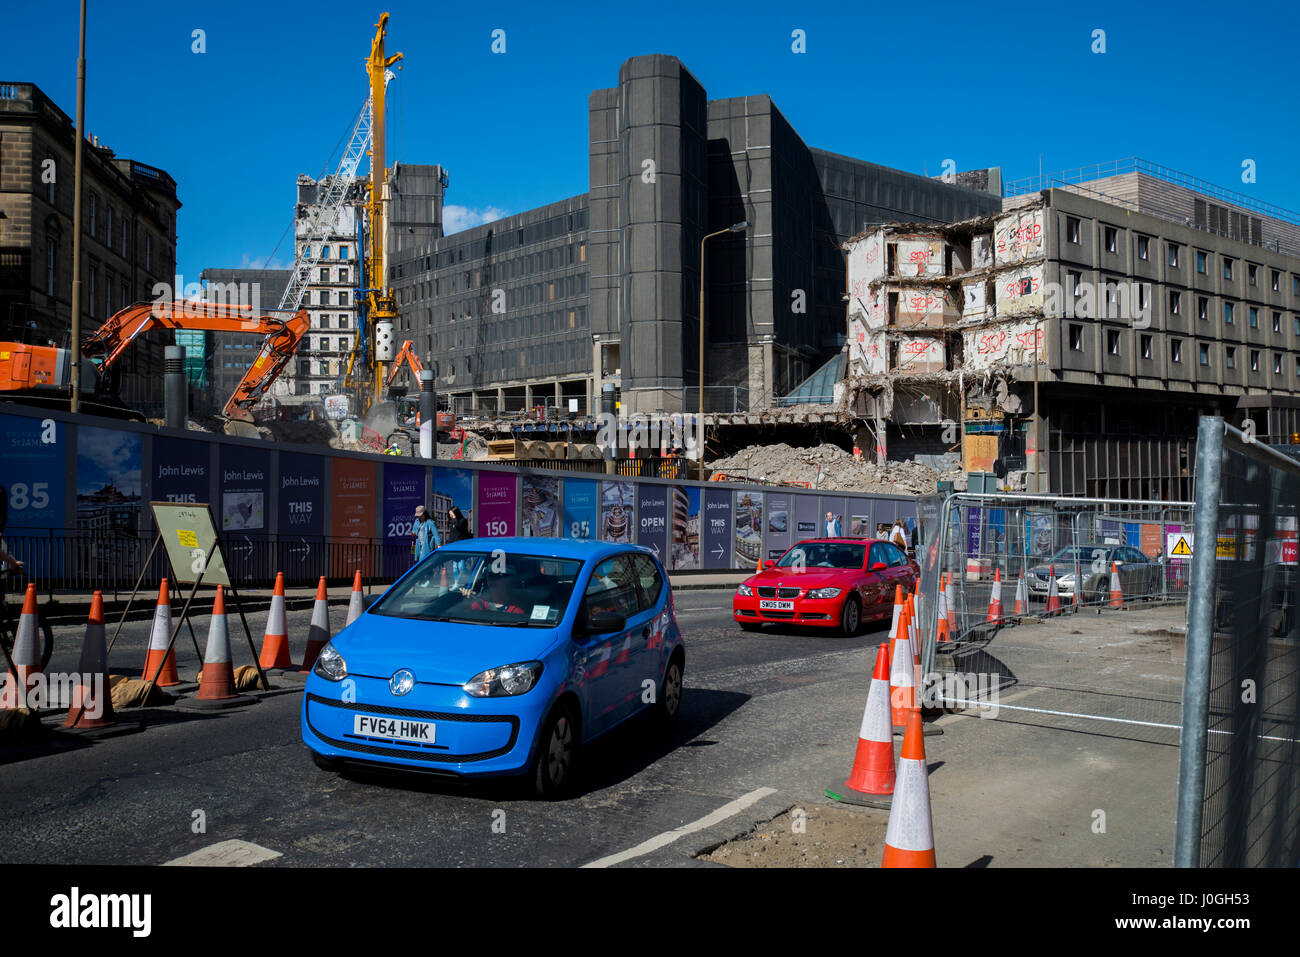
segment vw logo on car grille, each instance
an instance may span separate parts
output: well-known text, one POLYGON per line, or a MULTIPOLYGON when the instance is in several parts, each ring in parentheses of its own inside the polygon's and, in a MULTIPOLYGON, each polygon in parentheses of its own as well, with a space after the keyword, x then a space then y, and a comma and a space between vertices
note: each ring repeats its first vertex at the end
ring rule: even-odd
POLYGON ((402 696, 406 694, 413 688, 415 681, 414 675, 410 670, 402 669, 394 673, 390 679, 389 685, 391 693, 395 696, 402 696))

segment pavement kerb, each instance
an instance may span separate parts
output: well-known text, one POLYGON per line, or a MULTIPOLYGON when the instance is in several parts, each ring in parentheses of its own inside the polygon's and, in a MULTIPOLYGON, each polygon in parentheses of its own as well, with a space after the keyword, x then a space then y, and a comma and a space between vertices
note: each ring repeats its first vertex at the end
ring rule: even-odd
MULTIPOLYGON (((735 815, 712 826, 685 836, 650 853, 613 865, 619 867, 687 866, 724 867, 728 865, 696 859, 698 855, 751 833, 764 823, 797 806, 802 806, 788 794, 778 791, 765 796, 735 815)), ((719 805, 727 803, 725 799, 719 799, 719 805)), ((683 821, 683 825, 691 822, 683 821)))

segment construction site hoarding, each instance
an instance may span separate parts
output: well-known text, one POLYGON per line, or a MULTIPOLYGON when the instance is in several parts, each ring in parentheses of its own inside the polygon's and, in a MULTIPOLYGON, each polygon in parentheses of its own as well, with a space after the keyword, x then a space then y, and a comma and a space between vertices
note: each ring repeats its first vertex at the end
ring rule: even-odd
POLYGON ((146 502, 159 500, 157 492, 188 497, 208 488, 221 504, 213 510, 229 576, 241 586, 268 587, 281 570, 289 583, 314 585, 320 575, 349 582, 355 569, 367 577, 392 577, 407 567, 415 505, 429 505, 445 542, 450 525, 446 510, 458 505, 479 537, 512 535, 526 526, 532 534, 645 544, 673 571, 755 570, 761 559, 776 558, 800 540, 825 535, 825 512, 836 514, 840 534, 875 535, 878 525, 914 510, 911 497, 837 492, 824 495, 813 489, 646 478, 599 479, 567 473, 519 473, 509 466, 464 461, 429 463, 203 433, 171 434, 149 425, 35 411, 5 416, 9 432, 39 442, 43 428, 64 449, 11 455, 1 478, 11 497, 11 519, 5 535, 11 551, 26 561, 28 575, 59 587, 131 587, 147 561, 155 523, 146 502))

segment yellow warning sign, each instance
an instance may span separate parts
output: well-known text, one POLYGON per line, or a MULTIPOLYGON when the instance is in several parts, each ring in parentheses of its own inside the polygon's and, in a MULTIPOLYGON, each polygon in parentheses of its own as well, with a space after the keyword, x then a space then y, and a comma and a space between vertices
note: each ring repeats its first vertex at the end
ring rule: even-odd
POLYGON ((1219 536, 1216 542, 1216 558, 1238 558, 1238 549, 1236 539, 1232 537, 1227 537, 1219 536))
POLYGON ((1179 536, 1170 551, 1171 556, 1190 557, 1192 554, 1192 550, 1188 544, 1185 537, 1179 536))
POLYGON ((180 545, 186 547, 198 547, 198 537, 196 532, 192 530, 177 529, 177 537, 180 545))

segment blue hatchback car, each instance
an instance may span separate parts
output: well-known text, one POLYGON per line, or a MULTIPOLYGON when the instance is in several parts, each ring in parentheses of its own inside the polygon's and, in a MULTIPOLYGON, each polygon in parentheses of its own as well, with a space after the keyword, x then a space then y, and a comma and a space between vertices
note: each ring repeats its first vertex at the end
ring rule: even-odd
POLYGON ((335 771, 347 763, 410 769, 457 777, 524 775, 540 797, 558 797, 571 785, 578 748, 647 709, 670 725, 680 710, 685 654, 666 573, 652 551, 636 546, 534 537, 463 540, 441 548, 411 569, 322 650, 304 689, 301 732, 318 765, 335 771))

